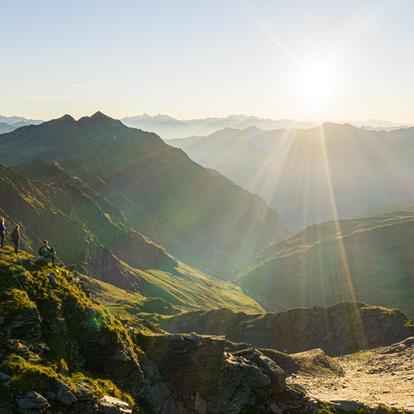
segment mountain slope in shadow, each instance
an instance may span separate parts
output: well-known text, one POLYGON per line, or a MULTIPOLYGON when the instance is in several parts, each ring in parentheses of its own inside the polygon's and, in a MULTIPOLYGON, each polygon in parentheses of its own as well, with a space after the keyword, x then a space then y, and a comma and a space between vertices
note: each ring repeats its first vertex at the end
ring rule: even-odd
POLYGON ((0 151, 2 155, 2 162, 8 165, 18 165, 39 160, 59 163, 60 167, 72 177, 77 177, 124 215, 129 225, 147 235, 168 249, 176 257, 198 267, 211 274, 226 278, 230 278, 235 269, 243 265, 268 243, 287 234, 285 227, 280 223, 277 214, 259 197, 244 190, 216 172, 204 168, 190 160, 183 152, 167 145, 156 135, 127 127, 120 122, 99 113, 76 121, 70 115, 35 126, 24 127, 0 137, 0 151))
POLYGON ((271 245, 240 275, 239 284, 248 292, 261 301, 266 306, 280 308, 305 307, 317 305, 331 305, 344 300, 360 301, 371 304, 399 308, 410 317, 414 317, 412 294, 414 287, 414 257, 412 253, 414 242, 414 215, 409 212, 398 212, 363 219, 337 221, 311 226, 304 231, 282 242, 271 245))

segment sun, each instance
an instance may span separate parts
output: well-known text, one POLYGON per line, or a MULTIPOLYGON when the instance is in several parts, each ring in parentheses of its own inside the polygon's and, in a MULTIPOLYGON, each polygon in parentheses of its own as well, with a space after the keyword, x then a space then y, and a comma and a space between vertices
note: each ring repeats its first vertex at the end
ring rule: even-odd
POLYGON ((336 86, 336 79, 334 70, 332 66, 326 63, 319 62, 315 62, 303 66, 298 76, 296 83, 297 92, 299 96, 302 99, 309 102, 322 103, 332 96, 336 86))

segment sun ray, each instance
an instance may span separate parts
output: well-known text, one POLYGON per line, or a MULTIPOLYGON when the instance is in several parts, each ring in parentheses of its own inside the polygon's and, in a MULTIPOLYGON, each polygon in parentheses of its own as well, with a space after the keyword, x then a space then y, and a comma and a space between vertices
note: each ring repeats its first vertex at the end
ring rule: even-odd
POLYGON ((336 239, 339 251, 340 259, 342 263, 343 269, 342 273, 348 286, 348 290, 353 304, 354 314, 361 341, 364 347, 366 344, 366 339, 365 332, 361 316, 360 315, 360 311, 357 305, 357 297, 349 264, 347 254, 343 240, 342 235, 341 223, 338 214, 335 192, 333 185, 328 152, 324 128, 321 125, 319 132, 323 163, 327 187, 329 194, 329 198, 334 219, 335 230, 337 235, 336 239))

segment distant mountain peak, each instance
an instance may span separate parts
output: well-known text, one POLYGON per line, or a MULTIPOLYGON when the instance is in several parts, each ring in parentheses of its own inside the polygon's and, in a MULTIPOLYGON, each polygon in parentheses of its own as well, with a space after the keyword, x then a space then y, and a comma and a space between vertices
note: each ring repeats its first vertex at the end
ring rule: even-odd
POLYGON ((96 111, 93 115, 80 118, 78 122, 82 124, 87 124, 89 123, 94 125, 99 124, 121 124, 121 122, 120 121, 109 116, 100 111, 96 111))
POLYGON ((67 114, 55 119, 53 119, 44 123, 44 125, 51 124, 63 124, 76 123, 76 121, 71 115, 67 114))
POLYGON ((100 111, 96 111, 92 116, 89 117, 92 119, 106 119, 115 120, 112 118, 100 111))
POLYGON ((61 117, 57 119, 59 120, 66 120, 75 121, 75 120, 71 115, 67 114, 66 114, 61 117))

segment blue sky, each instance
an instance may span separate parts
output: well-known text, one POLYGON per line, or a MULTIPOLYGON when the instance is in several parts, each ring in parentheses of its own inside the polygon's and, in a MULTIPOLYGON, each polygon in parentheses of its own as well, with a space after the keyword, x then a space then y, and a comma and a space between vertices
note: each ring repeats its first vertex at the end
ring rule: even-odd
POLYGON ((278 118, 347 120, 378 118, 401 122, 414 122, 412 107, 414 95, 414 2, 409 0, 314 1, 238 0, 205 1, 73 0, 69 2, 50 0, 0 0, 0 114, 19 115, 47 119, 67 113, 79 116, 100 110, 117 117, 142 113, 166 113, 181 118, 216 116, 239 113, 278 118))

